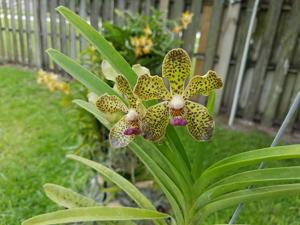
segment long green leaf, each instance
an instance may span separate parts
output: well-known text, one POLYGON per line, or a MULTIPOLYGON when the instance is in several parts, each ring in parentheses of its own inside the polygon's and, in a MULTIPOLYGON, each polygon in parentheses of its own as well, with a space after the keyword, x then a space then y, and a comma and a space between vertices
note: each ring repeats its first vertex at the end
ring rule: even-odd
POLYGON ((75 192, 70 189, 64 187, 59 185, 47 183, 43 186, 46 194, 48 198, 49 198, 56 203, 66 208, 87 207, 100 205, 97 202, 92 199, 89 198, 75 192))
POLYGON ((300 184, 286 184, 284 185, 277 185, 259 188, 253 189, 249 189, 241 191, 239 191, 224 195, 219 198, 218 198, 213 202, 209 204, 204 207, 199 211, 199 215, 202 215, 202 217, 206 216, 221 209, 236 205, 239 203, 266 199, 271 198, 292 195, 299 194, 300 192, 300 184))
POLYGON ((68 158, 75 160, 84 164, 96 170, 97 171, 108 180, 113 183, 115 184, 126 193, 141 207, 147 209, 155 209, 155 208, 149 200, 132 184, 126 179, 121 176, 112 170, 100 164, 90 160, 71 154, 72 155, 67 155, 67 159, 68 158))
POLYGON ((64 6, 59 6, 56 10, 60 13, 81 33, 83 37, 95 46, 96 48, 108 62, 112 65, 114 69, 122 74, 127 77, 132 87, 134 86, 137 78, 137 76, 125 59, 115 50, 111 43, 108 42, 104 37, 85 21, 72 11, 64 6))
POLYGON ((220 181, 213 184, 213 186, 208 188, 197 200, 194 206, 194 211, 223 194, 226 193, 245 188, 251 185, 261 185, 278 183, 300 181, 300 166, 294 166, 296 167, 291 167, 271 168, 255 170, 239 173, 225 178, 220 181))
POLYGON ((300 145, 288 145, 286 146, 282 146, 266 148, 257 150, 253 150, 248 152, 238 154, 224 159, 216 163, 203 172, 203 173, 194 185, 195 191, 198 196, 202 192, 204 188, 213 182, 217 178, 222 176, 229 171, 233 170, 253 164, 256 164, 262 161, 267 161, 285 159, 296 158, 300 158, 300 145))
POLYGON ((74 60, 58 51, 54 49, 48 49, 47 52, 51 59, 61 67, 69 74, 74 78, 80 82, 91 91, 97 94, 97 95, 101 95, 105 93, 112 95, 118 95, 109 85, 92 73, 79 64, 74 60))
POLYGON ((76 208, 58 211, 37 216, 27 220, 22 223, 22 225, 46 225, 55 224, 80 222, 93 221, 109 221, 144 220, 151 220, 162 219, 170 217, 169 215, 152 210, 133 208, 119 207, 115 207, 111 208, 98 206, 100 207, 90 207, 76 208))
POLYGON ((207 107, 209 114, 213 116, 214 115, 215 101, 216 95, 216 91, 211 91, 211 93, 210 93, 208 98, 207 107))

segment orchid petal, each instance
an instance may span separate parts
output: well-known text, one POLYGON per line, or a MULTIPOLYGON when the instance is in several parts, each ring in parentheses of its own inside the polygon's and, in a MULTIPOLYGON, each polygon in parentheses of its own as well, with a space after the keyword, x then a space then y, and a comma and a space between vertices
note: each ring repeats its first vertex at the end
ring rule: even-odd
POLYGON ((135 84, 134 92, 140 99, 145 101, 155 99, 161 99, 166 100, 170 98, 170 95, 164 83, 162 78, 158 76, 151 76, 147 74, 144 74, 139 77, 136 86, 135 84))
POLYGON ((197 94, 201 94, 207 96, 209 95, 212 90, 221 88, 223 87, 223 83, 221 79, 217 74, 215 71, 210 70, 203 76, 197 75, 192 78, 189 82, 186 88, 184 95, 184 97, 188 99, 189 98, 197 94))
POLYGON ((125 130, 129 128, 127 123, 126 120, 126 116, 124 116, 111 128, 109 136, 110 142, 113 148, 121 148, 126 146, 134 139, 134 135, 126 135, 124 134, 125 130))
POLYGON ((184 90, 184 83, 186 78, 190 75, 191 71, 191 61, 186 51, 180 48, 177 48, 172 50, 168 52, 164 59, 162 67, 162 75, 168 79, 170 83, 170 87, 172 95, 175 94, 182 94, 184 90))
POLYGON ((187 120, 187 128, 190 134, 196 139, 200 141, 206 140, 210 139, 213 133, 214 123, 213 119, 209 114, 207 108, 197 103, 189 101, 186 101, 186 111, 183 117, 187 120))
POLYGON ((128 102, 129 106, 129 108, 134 108, 136 104, 137 99, 134 95, 131 89, 129 82, 124 76, 120 75, 116 77, 116 84, 118 89, 123 95, 127 97, 128 102))
POLYGON ((107 113, 112 113, 121 111, 126 113, 128 111, 127 107, 121 100, 121 99, 114 95, 110 95, 104 94, 97 99, 96 104, 97 108, 101 111, 107 113))
POLYGON ((162 139, 164 137, 169 120, 169 116, 168 107, 167 108, 168 103, 166 101, 152 106, 148 108, 146 115, 143 120, 142 123, 142 130, 144 133, 144 137, 152 141, 158 141, 162 139))

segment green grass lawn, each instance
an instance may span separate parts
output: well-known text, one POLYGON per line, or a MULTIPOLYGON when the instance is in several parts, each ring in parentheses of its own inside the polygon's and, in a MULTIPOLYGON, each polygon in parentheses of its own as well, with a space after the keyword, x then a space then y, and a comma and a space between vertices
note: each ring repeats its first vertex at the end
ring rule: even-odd
POLYGON ((85 184, 89 174, 89 170, 85 170, 76 163, 65 159, 67 151, 62 147, 72 144, 73 140, 69 137, 77 133, 78 127, 76 123, 71 119, 75 112, 75 107, 62 108, 59 104, 62 97, 61 93, 51 93, 44 87, 36 83, 36 73, 25 71, 9 67, 0 67, 0 222, 1 225, 14 225, 19 224, 24 219, 35 215, 54 210, 57 207, 47 199, 43 192, 42 187, 44 183, 49 182, 61 184, 76 190, 81 189, 85 184))
MULTIPOLYGON (((42 189, 43 184, 47 182, 57 183, 80 191, 85 184, 87 179, 90 174, 88 169, 80 166, 76 163, 65 159, 66 151, 64 146, 72 145, 76 142, 73 138, 79 129, 78 124, 72 119, 76 113, 76 106, 66 108, 62 108, 59 103, 62 97, 61 93, 51 93, 44 87, 36 84, 36 73, 8 67, 0 67, 0 220, 0 224, 9 225, 19 224, 24 219, 39 214, 51 211, 57 208, 54 203, 50 202, 45 196, 42 189)), ((215 161, 239 152, 269 146, 272 140, 271 136, 257 130, 247 131, 238 131, 230 130, 219 124, 212 140, 204 143, 197 143, 191 138, 184 140, 185 147, 192 150, 189 156, 194 159, 195 171, 200 171, 215 161)), ((300 199, 298 195, 294 197, 283 198, 247 204, 243 210, 237 223, 259 225, 295 225, 300 223, 300 199)), ((235 207, 233 207, 212 215, 205 221, 206 225, 227 223, 235 207)), ((286 161, 282 164, 299 164, 299 161, 286 161)), ((179 129, 179 133, 186 131, 179 129)))

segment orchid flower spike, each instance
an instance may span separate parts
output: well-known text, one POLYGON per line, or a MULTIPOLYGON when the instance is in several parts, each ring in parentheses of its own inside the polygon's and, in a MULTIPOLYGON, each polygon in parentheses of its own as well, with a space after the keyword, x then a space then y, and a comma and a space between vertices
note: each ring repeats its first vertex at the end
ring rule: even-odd
POLYGON ((142 133, 141 126, 141 120, 145 115, 145 109, 141 101, 134 95, 132 91, 129 83, 127 79, 121 75, 116 76, 116 85, 121 94, 123 94, 127 99, 128 103, 128 107, 124 104, 120 98, 114 95, 109 95, 105 94, 99 97, 96 102, 96 105, 99 110, 105 113, 109 113, 122 112, 126 114, 111 128, 109 136, 110 142, 113 148, 118 148, 125 147, 133 140, 136 135, 140 135, 142 133))
POLYGON ((222 87, 223 85, 222 80, 217 76, 216 72, 210 70, 204 76, 196 75, 189 82, 185 89, 184 86, 185 80, 191 73, 191 61, 187 53, 181 47, 168 52, 164 59, 162 67, 162 76, 168 79, 170 84, 170 92, 166 87, 162 78, 158 76, 151 76, 147 74, 140 76, 135 87, 134 92, 140 99, 145 101, 155 99, 160 99, 164 101, 148 108, 143 123, 144 137, 150 140, 157 141, 164 137, 166 128, 169 122, 174 126, 187 126, 188 131, 195 139, 200 141, 209 139, 212 135, 214 126, 214 122, 206 107, 198 103, 188 100, 193 96, 197 94, 208 96, 211 91, 222 87))

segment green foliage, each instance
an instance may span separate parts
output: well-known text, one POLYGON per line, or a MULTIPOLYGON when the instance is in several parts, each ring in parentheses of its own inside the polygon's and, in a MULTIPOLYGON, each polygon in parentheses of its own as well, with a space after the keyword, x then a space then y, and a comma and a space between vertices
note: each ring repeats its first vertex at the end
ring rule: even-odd
MULTIPOLYGON (((173 211, 172 215, 167 215, 145 209, 137 209, 119 208, 115 210, 119 213, 111 214, 112 209, 100 207, 96 208, 80 208, 64 210, 35 217, 24 222, 25 225, 36 224, 52 224, 92 220, 99 221, 108 220, 155 219, 171 217, 174 224, 182 225, 203 223, 207 216, 223 208, 228 207, 243 201, 252 201, 287 195, 288 194, 300 194, 300 185, 293 182, 298 180, 293 173, 287 173, 286 179, 282 180, 275 171, 269 171, 269 176, 262 176, 250 167, 250 165, 255 165, 263 160, 271 161, 275 160, 300 158, 300 145, 292 145, 254 150, 234 155, 220 160, 205 169, 192 171, 193 165, 191 160, 186 157, 187 152, 183 147, 183 143, 178 144, 180 139, 171 131, 167 132, 172 134, 167 139, 167 141, 160 146, 156 143, 152 143, 139 137, 129 144, 129 147, 145 165, 159 185, 169 202, 173 211), (262 187, 254 187, 250 190, 245 188, 248 184, 239 184, 245 182, 240 174, 242 171, 252 175, 251 176, 254 182, 259 182, 262 187), (230 180, 234 176, 237 178, 232 181, 227 183, 227 189, 223 189, 225 184, 219 180, 230 180), (276 182, 270 186, 270 177, 276 182), (277 181, 284 182, 284 184, 276 184, 277 181)), ((80 18, 69 10, 61 6, 59 10, 90 42, 96 45, 96 47, 107 60, 114 61, 113 66, 115 70, 123 73, 134 84, 134 78, 131 68, 124 64, 124 60, 113 47, 104 47, 109 46, 108 42, 98 33, 80 18), (123 64, 126 68, 120 68, 123 64)), ((76 101, 93 114, 109 129, 111 125, 103 115, 90 103, 85 103, 81 101, 76 101)), ((60 57, 61 63, 66 65, 66 68, 72 76, 77 77, 77 72, 73 69, 69 67, 75 64, 64 64, 69 60, 60 57)), ((84 83, 88 86, 94 86, 89 82, 91 73, 82 73, 84 83)), ((118 185, 121 179, 118 175, 115 181, 109 176, 106 177, 118 185)), ((97 89, 101 90, 106 88, 104 83, 99 82, 97 89)), ((142 194, 137 190, 129 189, 135 193, 130 195, 135 197, 142 194)), ((88 161, 84 161, 90 165, 93 164, 95 169, 97 164, 88 161)), ((50 55, 54 60, 58 61, 57 55, 50 55)), ((104 166, 97 166, 98 169, 104 170, 104 166)), ((288 170, 288 167, 281 169, 288 170)))
MULTIPOLYGON (((118 17, 122 20, 123 24, 115 24, 111 22, 105 22, 100 31, 103 36, 108 42, 112 43, 115 48, 124 58, 130 65, 139 64, 151 69, 152 74, 158 74, 160 71, 160 65, 166 52, 181 45, 181 41, 173 31, 172 33, 172 28, 176 25, 176 21, 163 19, 162 13, 153 8, 150 16, 136 14, 132 15, 131 13, 116 11, 118 17), (140 44, 147 47, 143 48, 136 45, 140 44)), ((81 60, 84 65, 88 66, 88 68, 96 74, 101 75, 101 65, 104 55, 102 55, 91 44, 88 48, 81 53, 81 60)))

